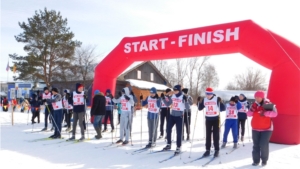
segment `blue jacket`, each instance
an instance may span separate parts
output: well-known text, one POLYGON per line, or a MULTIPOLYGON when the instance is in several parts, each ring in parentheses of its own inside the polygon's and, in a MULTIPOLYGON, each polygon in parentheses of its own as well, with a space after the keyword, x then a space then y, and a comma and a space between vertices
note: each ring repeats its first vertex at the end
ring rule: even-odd
MULTIPOLYGON (((111 101, 107 102, 106 109, 106 111, 113 111, 114 101, 113 103, 112 99, 111 97, 111 101)), ((110 96, 105 96, 105 98, 108 97, 110 96)))
MULTIPOLYGON (((159 118, 158 117, 159 113, 153 113, 148 111, 147 118, 147 119, 151 119, 151 120, 159 118)), ((142 106, 144 106, 148 104, 148 98, 147 96, 146 100, 142 101, 142 106)), ((161 104, 159 103, 161 103, 161 99, 157 99, 156 103, 158 108, 160 108, 161 104)))

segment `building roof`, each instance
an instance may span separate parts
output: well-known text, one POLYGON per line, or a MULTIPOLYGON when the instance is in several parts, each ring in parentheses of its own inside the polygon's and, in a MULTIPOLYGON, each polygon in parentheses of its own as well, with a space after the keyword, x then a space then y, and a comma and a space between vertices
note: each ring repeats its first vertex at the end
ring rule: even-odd
POLYGON ((135 62, 131 65, 124 71, 122 73, 118 78, 120 80, 127 80, 124 77, 125 75, 141 66, 147 63, 163 78, 166 83, 170 85, 170 83, 161 73, 151 61, 146 61, 142 62, 135 62))
POLYGON ((168 88, 169 88, 168 86, 164 85, 151 82, 141 80, 131 79, 127 79, 126 82, 127 80, 130 84, 132 86, 136 87, 140 89, 149 89, 153 87, 155 87, 157 90, 164 91, 168 88))

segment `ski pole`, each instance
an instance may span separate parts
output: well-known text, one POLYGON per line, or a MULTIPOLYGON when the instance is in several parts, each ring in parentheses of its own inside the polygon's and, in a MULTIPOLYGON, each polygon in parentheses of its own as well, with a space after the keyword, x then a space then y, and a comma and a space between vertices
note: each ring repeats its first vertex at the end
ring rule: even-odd
MULTIPOLYGON (((112 111, 113 108, 111 104, 111 111, 110 109, 111 116, 109 116, 113 118, 110 118, 111 126, 113 126, 114 119, 113 121, 114 116, 113 115, 114 111, 112 111)), ((113 131, 111 131, 111 138, 113 144, 113 131)))
MULTIPOLYGON (((191 158, 191 152, 193 144, 193 143, 195 132, 196 125, 197 123, 196 124, 197 120, 198 112, 199 112, 197 109, 197 112, 194 125, 193 133, 193 137, 192 138, 190 151, 189 158, 191 158)), ((199 103, 198 102, 198 104, 199 104, 199 103)))
MULTIPOLYGON (((183 113, 182 120, 182 127, 181 140, 181 144, 182 146, 183 139, 184 125, 184 118, 185 108, 183 113)), ((182 154, 181 152, 180 155, 180 159, 181 161, 182 154)), ((185 106, 185 101, 184 104, 185 106)), ((181 148, 181 147, 180 146, 180 148, 181 148)))
POLYGON ((141 102, 141 148, 142 146, 142 100, 141 102))
MULTIPOLYGON (((51 112, 47 104, 46 106, 47 108, 51 118, 52 118, 52 123, 53 121, 52 125, 53 123, 57 129, 58 133, 59 131, 60 136, 61 136, 61 132, 58 127, 54 119, 54 117, 53 117, 51 112)), ((61 138, 62 138, 63 137, 61 137, 61 138)))
MULTIPOLYGON (((187 120, 186 118, 188 126, 187 128, 188 130, 187 136, 188 135, 189 137, 190 133, 190 125, 189 127, 190 123, 189 121, 190 117, 189 114, 189 110, 185 113, 187 113, 187 120)), ((189 141, 190 143, 192 142, 190 141, 189 141)))
POLYGON ((88 120, 86 110, 86 106, 87 108, 86 103, 86 99, 84 99, 85 103, 85 114, 86 124, 85 122, 86 126, 86 129, 88 137, 88 140, 90 140, 89 136, 88 125, 88 120))
POLYGON ((249 142, 251 142, 250 136, 249 123, 248 118, 247 120, 247 124, 248 132, 249 142))
POLYGON ((29 122, 28 123, 29 119, 29 110, 28 108, 28 112, 27 121, 27 126, 29 122))
MULTIPOLYGON (((154 119, 154 122, 152 135, 152 139, 151 145, 154 141, 154 137, 158 137, 154 135, 156 134, 154 133, 157 133, 157 128, 160 114, 161 108, 160 110, 161 105, 161 101, 160 100, 160 105, 159 110, 157 114, 158 117, 154 119)), ((151 149, 150 149, 152 152, 152 144, 151 146, 151 149)))

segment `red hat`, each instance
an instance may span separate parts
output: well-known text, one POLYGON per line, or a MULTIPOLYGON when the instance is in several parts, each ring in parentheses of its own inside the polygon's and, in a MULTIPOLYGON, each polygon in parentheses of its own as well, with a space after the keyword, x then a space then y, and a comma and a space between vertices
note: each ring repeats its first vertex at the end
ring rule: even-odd
POLYGON ((259 97, 264 99, 265 98, 265 94, 264 91, 260 90, 256 91, 256 93, 254 95, 254 97, 259 97))
POLYGON ((79 86, 78 84, 78 89, 84 86, 81 84, 79 86))
POLYGON ((213 89, 210 87, 206 88, 206 89, 205 93, 208 94, 213 94, 213 89))

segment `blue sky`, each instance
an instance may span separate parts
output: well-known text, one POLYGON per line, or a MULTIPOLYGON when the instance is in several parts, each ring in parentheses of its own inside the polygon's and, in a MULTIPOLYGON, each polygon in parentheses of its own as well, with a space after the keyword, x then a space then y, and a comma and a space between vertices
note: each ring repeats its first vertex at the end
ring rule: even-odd
MULTIPOLYGON (((153 0, 149 1, 133 0, 111 0, 107 1, 101 0, 40 0, 1 0, 1 44, 0 81, 6 81, 7 75, 5 70, 8 59, 8 54, 16 53, 19 54, 25 54, 23 50, 24 45, 15 41, 14 36, 22 32, 17 23, 25 21, 34 15, 34 11, 45 8, 60 11, 62 16, 68 19, 68 25, 75 34, 75 39, 79 40, 86 45, 97 45, 97 53, 103 57, 115 47, 123 37, 138 36, 159 33, 205 26, 236 21, 250 19, 254 21, 263 27, 269 29, 295 43, 300 46, 300 26, 299 21, 300 11, 296 0, 287 1, 283 0, 247 0, 243 1, 237 0, 167 0, 153 0)), ((230 55, 223 55, 213 56, 210 60, 217 68, 219 74, 220 82, 219 89, 224 88, 228 82, 232 79, 235 74, 245 71, 247 67, 252 67, 262 69, 269 79, 271 71, 261 66, 240 54, 232 54, 230 55)))

